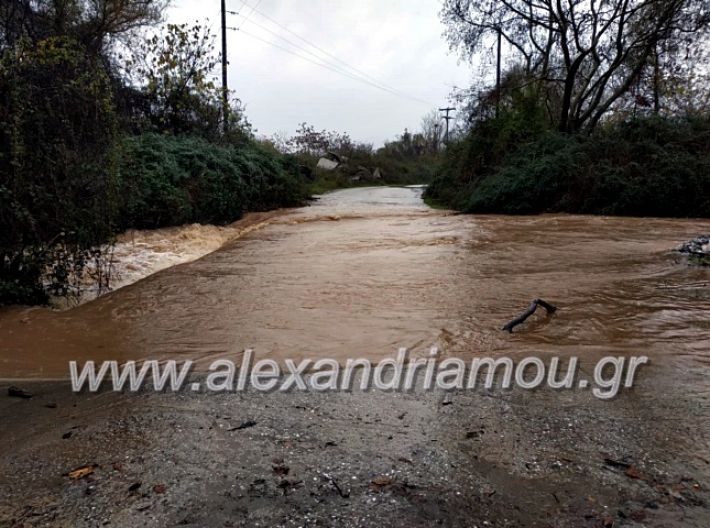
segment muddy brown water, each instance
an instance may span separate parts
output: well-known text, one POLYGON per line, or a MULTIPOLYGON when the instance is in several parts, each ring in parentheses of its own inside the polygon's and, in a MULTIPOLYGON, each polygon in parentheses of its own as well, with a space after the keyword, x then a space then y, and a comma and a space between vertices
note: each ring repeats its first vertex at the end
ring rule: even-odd
MULTIPOLYGON (((467 358, 485 355, 576 355, 586 356, 647 354, 654 360, 704 377, 710 358, 710 269, 690 267, 672 250, 685 240, 710 231, 710 220, 650 219, 556 215, 528 217, 468 216, 430 209, 421 200, 421 188, 381 188, 348 189, 326 195, 313 205, 284 213, 199 260, 169 268, 86 304, 62 312, 41 308, 12 307, 0 311, 0 378, 67 378, 69 360, 196 359, 203 365, 214 358, 240 358, 244 348, 254 348, 257 357, 290 358, 380 358, 394 355, 398 347, 407 347, 414 356, 426 354, 430 346, 439 345, 445 354, 467 358), (536 316, 512 336, 499 328, 538 296, 561 307, 554 317, 536 316)), ((705 392, 701 384, 692 390, 705 392)))

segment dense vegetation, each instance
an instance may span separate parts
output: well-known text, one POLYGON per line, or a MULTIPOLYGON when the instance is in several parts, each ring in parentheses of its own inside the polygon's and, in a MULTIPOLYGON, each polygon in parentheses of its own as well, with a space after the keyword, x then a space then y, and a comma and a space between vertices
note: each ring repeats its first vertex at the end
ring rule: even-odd
POLYGON ((190 222, 228 223, 239 218, 243 212, 300 204, 306 197, 305 184, 293 159, 262 148, 253 138, 233 96, 226 119, 221 110, 221 92, 209 79, 216 62, 210 32, 199 26, 168 25, 157 31, 150 28, 159 21, 165 4, 158 0, 12 0, 0 3, 0 304, 46 302, 48 295, 69 295, 90 278, 107 287, 110 243, 116 233, 130 227, 155 227, 190 222))
POLYGON ((217 145, 198 137, 178 137, 146 133, 141 135, 125 138, 122 147, 122 160, 119 166, 118 228, 152 228, 196 222, 218 224, 229 223, 246 211, 257 211, 302 204, 306 197, 304 186, 292 171, 286 159, 277 157, 252 142, 238 148, 217 145))
POLYGON ((223 94, 211 79, 219 62, 210 30, 199 25, 160 25, 166 0, 8 0, 0 3, 0 304, 44 303, 50 295, 77 295, 88 281, 95 281, 101 290, 110 286, 112 239, 127 228, 152 228, 193 222, 223 224, 236 220, 245 212, 303 204, 311 193, 363 183, 411 183, 428 179, 430 162, 438 150, 439 138, 406 133, 376 152, 371 145, 356 144, 345 134, 320 132, 304 124, 295 136, 280 142, 255 138, 234 94, 223 94), (315 170, 321 155, 336 154, 342 162, 336 171, 315 170))
POLYGON ((479 57, 499 35, 509 60, 501 65, 495 86, 485 85, 457 93, 464 109, 462 129, 426 194, 430 200, 469 212, 521 214, 552 212, 665 216, 710 216, 710 96, 706 53, 710 15, 702 4, 693 0, 653 1, 611 1, 596 7, 594 3, 549 4, 518 0, 483 2, 453 0, 445 2, 442 17, 449 27, 449 42, 466 56, 479 57))
POLYGON ((531 214, 547 212, 645 216, 704 217, 710 216, 710 118, 643 118, 604 125, 591 134, 566 134, 552 129, 519 135, 521 130, 510 131, 506 116, 483 121, 463 139, 452 146, 439 173, 427 191, 427 196, 440 203, 471 213, 531 214))

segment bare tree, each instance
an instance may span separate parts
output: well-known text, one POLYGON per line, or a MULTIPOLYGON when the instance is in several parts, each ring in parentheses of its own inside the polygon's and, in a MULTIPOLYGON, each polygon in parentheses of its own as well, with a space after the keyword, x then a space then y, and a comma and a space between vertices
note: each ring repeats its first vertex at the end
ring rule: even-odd
POLYGON ((441 15, 450 30, 447 35, 452 48, 459 49, 468 57, 478 56, 498 34, 520 60, 528 76, 543 85, 557 112, 556 123, 561 131, 592 130, 623 95, 629 92, 645 70, 654 65, 653 58, 662 49, 669 53, 674 52, 671 43, 684 42, 688 45, 701 40, 708 30, 710 17, 705 0, 445 0, 441 15))
POLYGON ((421 125, 421 133, 424 139, 427 150, 432 153, 438 152, 442 139, 442 135, 443 129, 440 116, 437 110, 435 109, 422 116, 421 125))

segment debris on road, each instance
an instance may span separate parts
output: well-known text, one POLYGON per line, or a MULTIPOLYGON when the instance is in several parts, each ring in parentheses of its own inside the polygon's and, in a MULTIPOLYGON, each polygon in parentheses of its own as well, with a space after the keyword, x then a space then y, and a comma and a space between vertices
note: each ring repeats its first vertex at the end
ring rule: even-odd
POLYGON ((73 480, 78 480, 86 477, 94 473, 95 469, 99 467, 98 464, 90 464, 75 468, 64 475, 68 477, 73 480))
POLYGON ((25 399, 29 399, 33 397, 33 394, 29 392, 15 386, 8 387, 8 396, 20 398, 25 399))

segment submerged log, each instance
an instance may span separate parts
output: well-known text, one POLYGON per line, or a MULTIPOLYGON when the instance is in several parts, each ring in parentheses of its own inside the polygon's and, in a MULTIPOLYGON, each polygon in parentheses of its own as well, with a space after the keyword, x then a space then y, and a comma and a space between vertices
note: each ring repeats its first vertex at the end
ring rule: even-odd
POLYGON ((502 330, 512 333, 513 329, 534 314, 538 306, 542 306, 546 311, 548 315, 554 313, 557 309, 556 307, 541 299, 535 299, 525 311, 505 325, 502 330))

